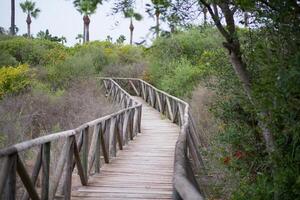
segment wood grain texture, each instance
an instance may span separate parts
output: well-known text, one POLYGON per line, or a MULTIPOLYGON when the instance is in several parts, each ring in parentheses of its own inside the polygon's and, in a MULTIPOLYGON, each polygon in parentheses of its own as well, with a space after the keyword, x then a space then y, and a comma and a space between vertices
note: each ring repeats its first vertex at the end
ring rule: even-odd
POLYGON ((113 158, 109 164, 104 164, 101 168, 101 172, 90 177, 88 186, 84 186, 74 183, 72 194, 72 199, 158 199, 172 199, 172 180, 175 145, 180 128, 167 119, 163 119, 160 113, 151 107, 139 98, 135 97, 136 100, 143 103, 143 107, 141 127, 141 134, 138 134, 122 151, 118 151, 116 158, 113 158))

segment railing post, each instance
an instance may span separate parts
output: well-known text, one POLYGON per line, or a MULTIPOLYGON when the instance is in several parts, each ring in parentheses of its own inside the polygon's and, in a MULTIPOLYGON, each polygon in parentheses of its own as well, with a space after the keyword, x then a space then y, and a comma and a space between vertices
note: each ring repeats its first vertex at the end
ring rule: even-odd
POLYGON ((71 194, 72 178, 73 166, 73 162, 74 144, 74 136, 72 136, 67 138, 69 141, 70 139, 70 148, 69 146, 66 162, 66 169, 65 167, 66 173, 66 177, 64 185, 64 199, 66 200, 70 200, 71 198, 71 194))
POLYGON ((42 186, 41 199, 44 200, 48 200, 49 192, 49 178, 50 160, 50 153, 51 143, 49 142, 42 145, 42 186))
POLYGON ((89 135, 89 126, 87 127, 83 130, 83 138, 82 155, 82 160, 81 158, 82 162, 83 170, 86 181, 87 183, 88 181, 88 151, 89 135))
POLYGON ((96 143, 95 156, 95 173, 100 173, 100 169, 101 165, 100 160, 100 146, 102 130, 102 124, 100 124, 102 123, 98 124, 98 128, 97 139, 96 143))
POLYGON ((16 170, 17 154, 12 154, 14 155, 9 156, 9 168, 8 168, 6 184, 4 194, 4 198, 2 199, 14 200, 16 197, 16 170))

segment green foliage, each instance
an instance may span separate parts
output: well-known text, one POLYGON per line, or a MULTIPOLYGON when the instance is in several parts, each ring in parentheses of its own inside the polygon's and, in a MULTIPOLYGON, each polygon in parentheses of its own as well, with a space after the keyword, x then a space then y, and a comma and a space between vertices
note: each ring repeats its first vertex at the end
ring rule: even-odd
MULTIPOLYGON (((149 74, 150 82, 173 94, 184 96, 190 93, 201 78, 201 74, 204 76, 207 66, 205 62, 205 54, 210 51, 212 56, 214 55, 219 56, 213 52, 218 52, 221 47, 221 38, 214 28, 203 28, 195 28, 188 31, 179 33, 167 38, 160 38, 154 42, 153 46, 147 52, 150 62, 149 74)), ((219 59, 215 59, 217 62, 219 59)))
POLYGON ((14 66, 18 63, 15 58, 8 53, 9 52, 4 51, 0 51, 0 66, 14 66))
POLYGON ((63 45, 49 41, 45 40, 34 40, 29 38, 19 37, 15 37, 8 39, 0 40, 0 53, 5 52, 9 54, 13 57, 14 57, 17 62, 23 63, 27 63, 31 65, 36 65, 47 64, 48 60, 44 57, 49 51, 50 50, 55 48, 60 49, 64 49, 65 47, 63 45))
POLYGON ((98 3, 99 4, 102 4, 102 0, 74 0, 73 3, 75 7, 81 14, 89 16, 90 15, 95 13, 97 8, 98 3))
MULTIPOLYGON (((202 75, 203 75, 203 71, 200 66, 194 66, 189 63, 189 61, 182 59, 184 60, 176 61, 172 62, 174 63, 169 63, 170 65, 173 69, 171 73, 165 75, 159 86, 160 88, 164 88, 164 92, 165 91, 179 97, 184 96, 190 94, 191 91, 193 91, 194 87, 199 81, 202 75)), ((168 65, 167 68, 169 68, 168 65)))
POLYGON ((32 1, 26 0, 25 2, 21 3, 20 2, 20 6, 22 10, 22 11, 30 16, 35 17, 33 18, 37 18, 38 14, 42 11, 38 8, 36 8, 36 3, 32 1))
POLYGON ((30 81, 29 70, 28 65, 20 65, 16 67, 7 66, 9 67, 4 67, 0 68, 0 98, 5 95, 19 92, 24 89, 30 85, 30 81))

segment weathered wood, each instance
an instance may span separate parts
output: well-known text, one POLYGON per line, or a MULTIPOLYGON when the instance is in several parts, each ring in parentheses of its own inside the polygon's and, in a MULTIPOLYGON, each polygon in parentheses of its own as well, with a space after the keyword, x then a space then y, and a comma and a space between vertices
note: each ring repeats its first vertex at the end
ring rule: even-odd
POLYGON ((138 112, 137 107, 135 110, 134 108, 133 121, 133 136, 135 137, 137 134, 138 130, 137 126, 138 120, 137 122, 138 118, 138 112))
POLYGON ((56 192, 59 182, 60 181, 64 166, 66 162, 67 157, 71 144, 70 140, 67 139, 63 147, 58 161, 57 164, 54 176, 51 183, 50 182, 49 196, 49 200, 53 200, 55 196, 56 192))
POLYGON ((81 161, 80 156, 80 154, 78 150, 78 146, 76 145, 74 145, 74 154, 75 162, 77 167, 79 178, 80 176, 81 184, 83 185, 87 185, 87 181, 85 177, 84 172, 81 161))
MULTIPOLYGON (((106 128, 106 125, 104 125, 101 133, 100 136, 101 147, 103 155, 105 162, 105 163, 109 163, 109 157, 107 149, 108 149, 106 146, 106 144, 104 136, 106 128)), ((105 136, 106 138, 106 135, 105 136)))
POLYGON ((8 156, 7 156, 3 158, 2 163, 2 167, 0 173, 0 198, 3 193, 3 192, 6 182, 11 163, 8 156))
POLYGON ((157 101, 158 105, 158 109, 160 109, 157 111, 162 112, 163 108, 162 110, 162 105, 160 95, 158 92, 159 91, 155 91, 157 101))
POLYGON ((129 80, 129 82, 131 86, 135 92, 137 96, 140 96, 140 94, 135 86, 131 80, 129 80))
POLYGON ((92 169, 95 158, 96 147, 98 139, 99 127, 100 126, 94 125, 92 129, 92 126, 91 128, 93 131, 92 139, 91 140, 91 144, 89 149, 88 158, 88 173, 90 173, 91 169, 92 169))
POLYGON ((129 113, 127 112, 126 111, 124 115, 123 130, 122 128, 123 141, 124 145, 127 144, 128 144, 128 131, 127 133, 128 127, 129 113))
POLYGON ((174 118, 171 105, 170 102, 169 97, 166 97, 167 108, 170 119, 172 122, 174 119, 174 118))
MULTIPOLYGON (((88 187, 75 187, 72 198, 83 199, 87 198, 110 199, 137 199, 172 199, 172 177, 174 147, 176 142, 179 131, 179 127, 173 125, 168 119, 161 120, 159 113, 149 106, 145 104, 142 109, 146 110, 141 118, 143 124, 142 129, 143 134, 141 134, 134 140, 124 147, 123 151, 119 151, 118 157, 114 159, 108 164, 101 167, 101 173, 95 175, 90 178, 90 182, 88 187), (152 118, 159 119, 154 122, 152 118), (165 127, 163 131, 161 127, 165 127)), ((135 110, 137 121, 138 119, 138 114, 141 108, 140 107, 135 110)), ((138 98, 134 99, 137 100, 142 101, 138 98)), ((125 121, 125 114, 124 116, 124 123, 125 121)))
POLYGON ((50 157, 51 143, 49 142, 50 143, 45 143, 42 147, 42 186, 41 199, 44 200, 48 200, 49 192, 49 179, 50 161, 50 157))
POLYGON ((4 199, 14 200, 16 197, 16 176, 17 158, 17 154, 13 154, 15 155, 11 155, 9 158, 10 165, 8 170, 7 172, 7 176, 5 190, 3 196, 4 194, 4 199))
MULTIPOLYGON (((42 160, 43 146, 41 146, 37 155, 36 161, 32 171, 31 180, 34 185, 35 185, 41 168, 42 164, 42 160)), ((29 196, 26 190, 25 189, 23 196, 22 195, 22 200, 28 200, 29 198, 29 196)))
POLYGON ((66 200, 70 200, 71 198, 71 189, 72 181, 73 163, 73 159, 74 145, 74 141, 75 139, 73 135, 72 137, 68 138, 70 145, 70 149, 69 147, 67 157, 65 171, 66 169, 66 177, 64 185, 64 199, 66 200))
MULTIPOLYGON (((116 144, 118 140, 119 149, 123 149, 123 145, 130 137, 131 141, 135 137, 137 132, 141 132, 141 121, 142 109, 141 104, 134 99, 112 79, 107 78, 103 80, 106 91, 111 100, 122 105, 125 108, 117 112, 84 124, 75 129, 45 136, 20 143, 4 149, 0 149, 0 157, 9 157, 17 155, 18 152, 26 150, 35 146, 42 145, 65 138, 73 137, 75 143, 75 137, 82 129, 84 131, 78 145, 65 143, 60 155, 53 178, 50 184, 49 195, 49 199, 54 199, 59 182, 65 182, 65 190, 64 192, 66 200, 70 198, 71 174, 76 164, 81 181, 83 185, 87 184, 90 170, 94 163, 95 171, 100 172, 100 148, 106 163, 108 163, 110 154, 116 157, 116 144), (97 126, 101 123, 101 127, 93 137, 91 143, 90 151, 88 151, 88 127, 97 126), (73 162, 73 156, 67 156, 74 152, 75 159, 73 162), (79 153, 82 147, 82 158, 80 158, 79 153), (65 165, 66 172, 61 176, 65 165)), ((189 114, 189 104, 154 87, 142 80, 138 79, 119 79, 124 83, 126 88, 130 84, 136 94, 140 96, 154 108, 163 113, 167 113, 168 117, 174 122, 181 126, 181 133, 176 146, 174 180, 174 192, 179 198, 188 199, 201 199, 202 197, 197 189, 193 173, 185 173, 191 171, 186 152, 188 148, 193 162, 194 163, 202 161, 198 146, 202 141, 199 137, 193 123, 192 118, 189 114)), ((175 134, 170 131, 170 127, 163 125, 157 127, 158 120, 151 119, 152 122, 147 125, 143 125, 144 134, 147 142, 140 142, 140 148, 134 147, 136 153, 140 153, 143 149, 158 147, 162 152, 174 147, 165 144, 172 138, 165 138, 166 133, 175 134), (160 131, 153 132, 153 139, 148 139, 147 132, 153 127, 160 131), (154 142, 156 145, 146 143, 149 141, 154 142)), ((126 163, 128 159, 121 162, 130 168, 136 166, 140 167, 135 172, 140 174, 134 175, 138 177, 144 175, 147 180, 151 178, 162 179, 165 175, 158 172, 144 171, 151 167, 159 168, 163 172, 163 167, 168 161, 167 157, 162 157, 153 162, 149 162, 150 153, 147 158, 145 155, 134 160, 134 164, 126 163), (160 167, 156 166, 159 162, 160 167)), ((15 191, 15 185, 16 161, 4 165, 0 172, 0 177, 5 176, 4 170, 9 165, 14 165, 6 169, 11 173, 7 173, 8 178, 11 183, 6 191, 11 191, 15 191)), ((36 169, 31 178, 23 178, 24 180, 32 182, 33 188, 37 177, 41 167, 42 158, 36 162, 36 169)), ((47 171, 42 173, 46 175, 43 179, 42 190, 47 190, 47 181, 49 174, 49 170, 47 170, 47 161, 44 161, 45 156, 41 156, 43 159, 43 171, 47 171)), ((118 175, 133 177, 132 171, 126 171, 115 173, 107 172, 109 176, 114 177, 118 175)), ((7 198, 14 199, 15 197, 14 193, 10 194, 6 192, 7 198)), ((4 181, 0 181, 0 190, 3 190, 4 181)), ((125 181, 137 181, 140 179, 134 179, 130 178, 125 181)), ((28 199, 28 194, 25 193, 25 200, 28 199)), ((115 164, 113 158, 112 169, 115 164)), ((144 112, 149 114, 149 109, 144 112)), ((159 114, 155 119, 160 119, 159 114)))
POLYGON ((95 173, 100 173, 100 168, 101 166, 100 161, 101 163, 100 159, 101 161, 100 156, 101 156, 100 154, 100 150, 101 144, 100 146, 101 140, 102 128, 102 124, 99 124, 98 127, 98 131, 96 141, 95 156, 95 173))
POLYGON ((89 141, 89 128, 91 127, 86 127, 83 131, 83 142, 81 158, 83 170, 85 178, 87 181, 88 183, 88 157, 89 145, 88 147, 89 141))
POLYGON ((113 118, 111 120, 109 132, 109 155, 112 155, 114 157, 116 156, 116 152, 115 139, 116 138, 115 133, 115 126, 116 120, 117 119, 113 118))
POLYGON ((122 120, 122 115, 121 115, 117 118, 116 125, 116 136, 119 147, 119 150, 122 150, 123 148, 122 133, 122 126, 121 128, 122 120))
POLYGON ((29 195, 32 200, 38 200, 40 199, 38 194, 34 186, 34 185, 31 180, 30 177, 27 172, 26 169, 21 160, 18 155, 17 157, 17 171, 23 184, 27 191, 29 195))

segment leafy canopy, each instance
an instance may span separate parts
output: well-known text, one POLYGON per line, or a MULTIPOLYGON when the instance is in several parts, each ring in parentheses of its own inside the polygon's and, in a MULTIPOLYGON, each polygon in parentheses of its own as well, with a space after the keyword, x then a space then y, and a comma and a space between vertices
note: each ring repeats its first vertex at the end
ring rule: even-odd
POLYGON ((102 4, 102 0, 74 0, 74 2, 73 3, 78 12, 82 13, 81 14, 89 16, 95 13, 97 8, 97 6, 98 4, 102 4))
POLYGON ((34 18, 37 18, 39 13, 42 11, 38 8, 36 8, 36 3, 32 1, 26 0, 25 2, 21 3, 20 2, 20 7, 21 7, 23 12, 26 13, 34 18))

